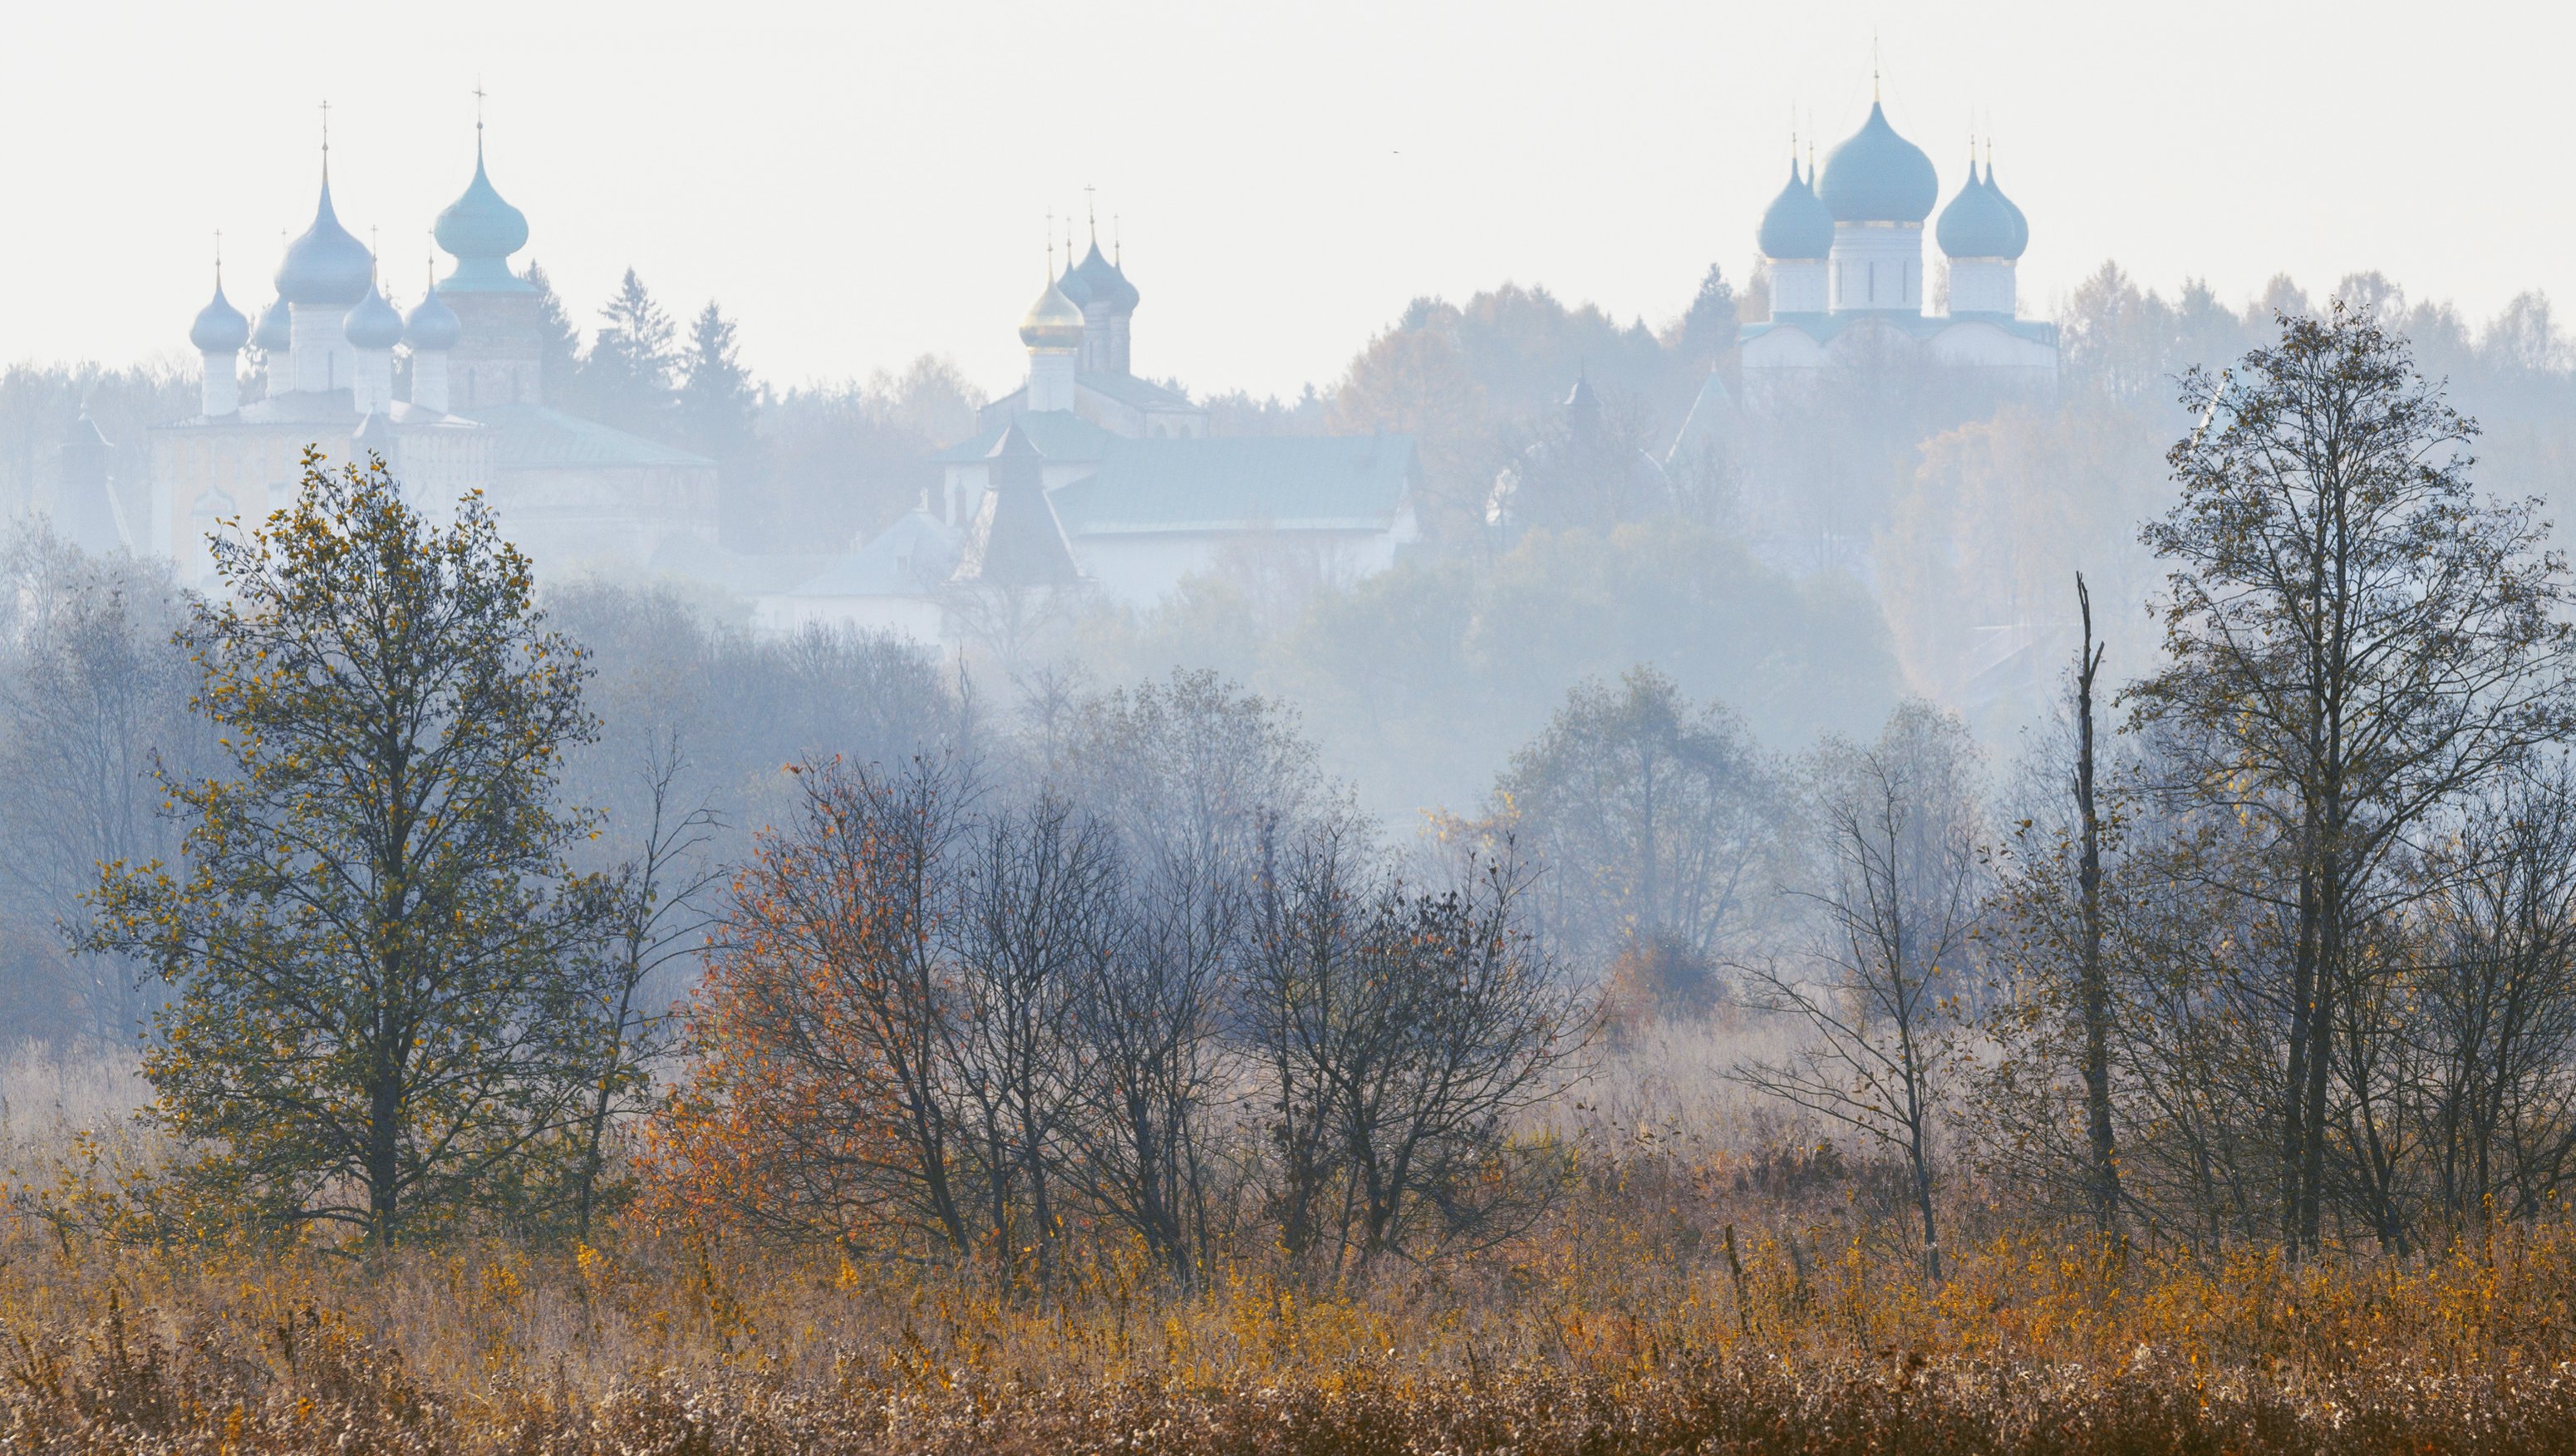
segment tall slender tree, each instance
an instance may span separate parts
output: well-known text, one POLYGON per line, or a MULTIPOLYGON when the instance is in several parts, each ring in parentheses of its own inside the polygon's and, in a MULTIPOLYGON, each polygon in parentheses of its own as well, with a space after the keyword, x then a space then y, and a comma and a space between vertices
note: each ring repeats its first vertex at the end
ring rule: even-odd
POLYGON ((2184 399, 2205 421, 2168 454, 2181 497, 2141 538, 2174 566, 2160 602, 2168 666, 2129 691, 2139 723, 2160 727, 2173 746, 2174 788, 2259 827, 2282 866, 2292 930, 2288 985, 2278 988, 2286 1056, 2277 1100, 2281 1237, 2295 1254, 2320 1240, 2335 1026, 2365 970, 2357 948, 2386 903, 2384 875, 2400 846, 2441 809, 2522 764, 2534 746, 2576 729, 2567 672, 2576 655, 2566 562, 2547 546, 2539 500, 2480 500, 2469 477, 2474 426, 2416 371, 2404 341, 2339 303, 2327 316, 2281 312, 2279 337, 2215 380, 2199 369, 2185 376, 2184 399))
POLYGON ((431 1219, 505 1210, 512 1195, 561 1185, 560 1160, 596 1067, 595 990, 579 975, 593 898, 564 864, 588 817, 559 808, 552 791, 562 752, 592 738, 580 651, 543 626, 526 560, 500 539, 489 509, 469 495, 444 529, 417 514, 380 461, 331 472, 308 450, 299 497, 246 538, 214 538, 221 594, 197 601, 180 637, 202 674, 197 704, 220 733, 222 771, 163 783, 186 827, 183 865, 108 863, 92 902, 85 946, 140 957, 182 990, 159 1014, 144 1062, 157 1122, 198 1153, 188 1172, 271 1225, 340 1224, 382 1247, 431 1219))

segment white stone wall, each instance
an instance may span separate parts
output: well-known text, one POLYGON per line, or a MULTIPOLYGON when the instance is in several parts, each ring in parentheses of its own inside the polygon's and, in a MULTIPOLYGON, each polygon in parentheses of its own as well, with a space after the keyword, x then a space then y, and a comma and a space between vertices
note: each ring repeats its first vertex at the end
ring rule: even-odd
POLYGON ((371 412, 387 412, 393 402, 393 369, 392 352, 388 349, 364 349, 354 351, 355 365, 351 381, 353 410, 361 417, 371 412))
POLYGON ((1072 411, 1076 401, 1077 355, 1076 351, 1047 348, 1031 348, 1027 406, 1030 411, 1072 411))
POLYGON ((2015 265, 2011 260, 1988 258, 1956 258, 1949 261, 1949 288, 1948 309, 1951 314, 1990 313, 2012 316, 2017 308, 2015 265))
POLYGON ((1771 308, 1775 316, 1788 313, 1823 313, 1829 308, 1828 281, 1828 262, 1811 259, 1773 259, 1768 264, 1771 287, 1771 308))
POLYGON ((202 351, 201 408, 206 417, 216 418, 232 413, 239 408, 240 386, 237 367, 237 353, 233 351, 202 351))
POLYGON ((314 392, 353 387, 354 348, 348 343, 345 328, 347 309, 323 305, 291 304, 290 309, 291 368, 289 372, 294 390, 314 392))
POLYGON ((415 351, 412 357, 411 403, 421 408, 443 414, 449 411, 449 355, 444 351, 415 351))
POLYGON ((1840 223, 1830 257, 1830 308, 1832 312, 1877 311, 1923 312, 1923 233, 1919 224, 1840 223))

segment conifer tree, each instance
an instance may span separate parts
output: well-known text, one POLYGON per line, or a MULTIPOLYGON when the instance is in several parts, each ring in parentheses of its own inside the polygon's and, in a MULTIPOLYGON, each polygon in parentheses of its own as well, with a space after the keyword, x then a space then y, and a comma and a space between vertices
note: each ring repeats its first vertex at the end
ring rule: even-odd
POLYGON ((680 439, 690 448, 722 461, 738 458, 752 442, 755 399, 750 377, 739 360, 733 322, 723 317, 716 302, 710 301, 692 324, 688 347, 680 366, 682 380, 676 401, 680 439))

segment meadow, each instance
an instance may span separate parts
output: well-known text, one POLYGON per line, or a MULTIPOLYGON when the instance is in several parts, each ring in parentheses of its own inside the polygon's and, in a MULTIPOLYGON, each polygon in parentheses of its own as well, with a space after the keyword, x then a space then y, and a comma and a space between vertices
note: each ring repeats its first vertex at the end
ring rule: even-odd
POLYGON ((774 1245, 628 1217, 587 1243, 475 1236, 373 1254, 314 1240, 123 1241, 63 1216, 62 1188, 145 1141, 120 1127, 131 1076, 100 1060, 16 1057, 4 1072, 13 1199, 0 1235, 0 1450, 15 1452, 1469 1452, 2534 1452, 2576 1449, 2576 1225, 2552 1215, 2399 1259, 2339 1246, 2294 1267, 2274 1248, 2114 1243, 2030 1217, 2009 1187, 1962 1173, 1945 1210, 1958 1230, 1941 1282, 1927 1281, 1883 1169, 1843 1161, 1715 1076, 1757 1033, 1690 1026, 1632 1041, 1546 1117, 1576 1150, 1564 1185, 1537 1223, 1493 1250, 1318 1284, 1262 1250, 1239 1248, 1185 1289, 1109 1232, 1076 1230, 1044 1287, 962 1263, 774 1245))

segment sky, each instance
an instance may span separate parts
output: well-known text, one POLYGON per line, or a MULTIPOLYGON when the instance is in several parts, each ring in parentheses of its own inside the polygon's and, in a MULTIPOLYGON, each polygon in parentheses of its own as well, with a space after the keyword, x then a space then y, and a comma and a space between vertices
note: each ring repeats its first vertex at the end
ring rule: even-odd
POLYGON ((1783 182, 1792 123, 1830 149, 1866 116, 1875 54, 1890 120, 1936 160, 1945 198, 1960 182, 1971 129, 1992 136, 2000 183, 2031 219, 2022 310, 2044 317, 2106 259, 2162 290, 2198 276, 2238 302, 2284 271, 2314 292, 2370 267, 2481 320, 2526 289, 2576 298, 2576 173, 2567 165, 2566 56, 2576 52, 2576 8, 2536 4, 1859 4, 1308 0, 1297 3, 758 3, 129 4, 14 5, 0 52, 0 266, 0 362, 171 358, 207 294, 219 228, 230 297, 248 313, 267 303, 283 239, 312 219, 322 101, 328 100, 338 213, 363 239, 375 228, 389 286, 404 303, 419 295, 431 222, 470 177, 478 82, 494 184, 531 219, 530 248, 584 326, 627 266, 679 315, 715 300, 738 321, 745 362, 776 386, 859 378, 937 352, 998 393, 1023 372, 1015 324, 1039 289, 1050 210, 1058 229, 1092 197, 1143 298, 1134 327, 1136 369, 1202 391, 1328 389, 1356 350, 1422 294, 1458 299, 1510 279, 1658 326, 1679 315, 1711 262, 1743 279, 1760 211, 1783 182))

